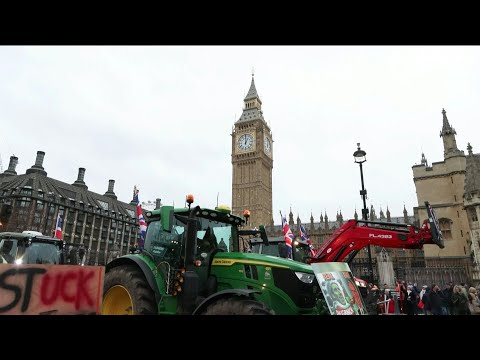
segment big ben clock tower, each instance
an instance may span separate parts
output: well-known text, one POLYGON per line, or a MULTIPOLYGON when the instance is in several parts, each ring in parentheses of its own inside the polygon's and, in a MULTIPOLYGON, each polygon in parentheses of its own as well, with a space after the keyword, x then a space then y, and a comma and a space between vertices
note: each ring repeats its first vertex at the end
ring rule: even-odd
POLYGON ((244 106, 242 114, 234 125, 232 136, 232 213, 242 217, 244 210, 250 210, 251 215, 247 226, 253 228, 261 225, 273 225, 272 208, 272 180, 273 158, 273 143, 271 130, 264 119, 261 107, 262 103, 256 91, 253 74, 251 84, 248 92, 244 100, 244 106))

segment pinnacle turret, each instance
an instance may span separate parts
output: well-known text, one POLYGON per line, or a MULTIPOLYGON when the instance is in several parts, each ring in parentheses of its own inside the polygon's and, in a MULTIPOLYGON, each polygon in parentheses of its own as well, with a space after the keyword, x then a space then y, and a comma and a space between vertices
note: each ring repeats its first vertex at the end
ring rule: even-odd
POLYGON ((473 155, 473 148, 469 142, 467 146, 468 155, 471 155, 469 156, 473 155))
POLYGON ((421 164, 425 166, 426 167, 428 167, 428 165, 429 167, 428 162, 423 152, 422 151, 422 155, 421 164))
POLYGON ((448 119, 446 115, 446 112, 444 108, 442 108, 443 120, 443 124, 441 134, 440 136, 449 134, 453 134, 456 135, 456 131, 455 130, 449 123, 448 119))
POLYGON ((444 150, 444 158, 446 159, 455 156, 464 156, 464 152, 459 150, 457 147, 455 135, 456 135, 456 131, 450 124, 446 115, 445 109, 442 109, 443 118, 443 122, 442 129, 439 136, 443 138, 444 150))

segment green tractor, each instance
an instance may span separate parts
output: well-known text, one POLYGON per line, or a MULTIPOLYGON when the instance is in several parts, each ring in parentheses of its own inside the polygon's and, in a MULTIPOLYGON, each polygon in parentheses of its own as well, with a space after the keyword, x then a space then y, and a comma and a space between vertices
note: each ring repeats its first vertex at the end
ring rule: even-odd
POLYGON ((64 240, 46 236, 39 232, 35 231, 25 231, 21 232, 0 232, 0 264, 14 264, 18 265, 33 264, 39 264, 84 265, 84 261, 85 249, 83 245, 66 243, 64 240))
POLYGON ((304 263, 267 255, 241 252, 241 244, 245 235, 260 235, 264 243, 269 244, 263 225, 259 230, 242 230, 245 220, 232 214, 227 207, 217 207, 213 210, 197 206, 192 208, 175 208, 168 205, 146 213, 147 230, 144 249, 116 259, 106 265, 102 309, 101 314, 135 314, 242 315, 304 314, 317 315, 322 312, 318 304, 321 294, 321 290, 310 266, 304 263))

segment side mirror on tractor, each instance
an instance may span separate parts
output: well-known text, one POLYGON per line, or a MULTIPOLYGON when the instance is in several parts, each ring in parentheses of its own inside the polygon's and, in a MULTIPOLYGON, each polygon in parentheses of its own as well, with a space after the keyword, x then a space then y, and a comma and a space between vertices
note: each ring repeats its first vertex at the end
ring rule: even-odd
POLYGON ((259 225, 259 230, 261 239, 262 239, 264 244, 267 245, 269 245, 268 236, 267 238, 266 230, 264 225, 259 225))

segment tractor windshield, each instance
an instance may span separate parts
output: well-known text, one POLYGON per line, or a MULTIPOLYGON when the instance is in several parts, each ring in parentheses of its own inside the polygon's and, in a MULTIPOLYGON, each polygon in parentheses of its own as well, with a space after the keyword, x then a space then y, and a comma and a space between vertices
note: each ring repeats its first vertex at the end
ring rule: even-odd
POLYGON ((33 264, 61 264, 61 254, 62 250, 59 244, 44 242, 34 242, 30 244, 30 246, 26 247, 24 255, 16 262, 18 263, 33 264))
MULTIPOLYGON (((279 240, 275 239, 269 239, 269 244, 265 245, 259 238, 255 238, 251 240, 251 249, 253 253, 256 253, 281 257, 280 252, 281 246, 285 246, 285 242, 283 239, 279 240)), ((294 243, 292 255, 294 260, 301 262, 305 262, 306 258, 310 256, 310 250, 309 245, 298 241, 294 241, 294 243)))
MULTIPOLYGON (((148 226, 145 242, 145 247, 153 256, 156 261, 161 260, 165 260, 172 264, 180 262, 184 254, 187 223, 187 218, 182 215, 176 214, 173 219, 171 231, 165 231, 162 227, 161 221, 151 221, 148 226)), ((210 253, 217 249, 227 252, 234 250, 234 238, 239 235, 236 231, 236 226, 216 220, 211 219, 200 215, 197 219, 197 242, 195 248, 195 258, 202 260, 208 260, 210 253)))
POLYGON ((145 247, 153 256, 157 260, 166 260, 170 262, 174 262, 179 260, 182 247, 184 243, 184 239, 186 227, 186 223, 182 219, 175 217, 172 226, 171 232, 163 231, 161 221, 153 221, 149 223, 147 230, 145 241, 145 247))
POLYGON ((254 253, 269 255, 279 257, 279 249, 278 244, 273 243, 269 243, 269 245, 266 245, 262 243, 258 243, 251 246, 251 251, 254 253))
POLYGON ((35 240, 30 242, 30 244, 25 241, 12 238, 4 239, 0 242, 0 263, 35 264, 60 264, 61 262, 62 247, 60 241, 58 244, 52 242, 35 240))
POLYGON ((197 229, 197 255, 201 255, 203 253, 209 253, 216 249, 226 252, 233 251, 232 232, 232 225, 211 220, 204 218, 199 218, 199 221, 197 229))
POLYGON ((0 263, 8 263, 12 264, 15 260, 17 255, 18 249, 17 240, 13 239, 4 239, 0 241, 0 263))

